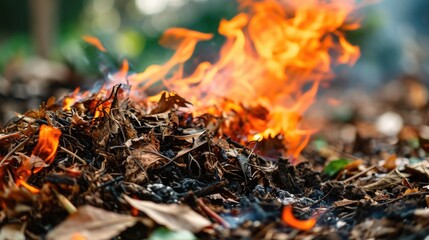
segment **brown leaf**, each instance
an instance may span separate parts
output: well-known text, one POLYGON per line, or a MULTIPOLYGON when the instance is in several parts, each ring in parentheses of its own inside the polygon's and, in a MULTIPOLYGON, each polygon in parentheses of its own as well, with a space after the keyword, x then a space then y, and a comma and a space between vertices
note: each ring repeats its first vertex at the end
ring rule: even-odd
POLYGON ((211 225, 211 222, 191 209, 190 207, 184 205, 170 204, 159 204, 148 201, 137 200, 130 197, 124 195, 125 200, 133 207, 143 212, 159 224, 163 225, 172 230, 181 230, 185 229, 194 232, 198 232, 202 230, 202 229, 211 225))
POLYGON ((82 239, 100 240, 113 238, 129 227, 134 225, 139 219, 131 216, 114 213, 88 205, 80 206, 76 213, 69 216, 61 223, 48 233, 47 238, 49 240, 69 240, 78 235, 82 239))
POLYGON ((177 93, 173 92, 167 93, 169 92, 163 92, 161 97, 156 108, 153 109, 150 113, 150 114, 154 114, 166 112, 172 109, 176 106, 182 107, 186 107, 192 104, 183 98, 178 95, 177 93))
POLYGON ((71 124, 75 126, 86 127, 88 127, 90 124, 90 122, 85 120, 80 116, 78 115, 80 114, 74 113, 71 118, 71 124))
POLYGON ((158 150, 155 144, 150 143, 140 147, 136 149, 131 151, 131 155, 127 157, 126 164, 126 171, 125 176, 127 181, 139 184, 144 182, 146 180, 146 176, 145 171, 149 169, 149 168, 153 168, 157 166, 165 164, 168 162, 167 158, 163 158, 159 152, 158 154, 158 150))
POLYGON ((425 160, 418 163, 410 165, 406 165, 405 168, 405 172, 409 173, 410 174, 415 178, 419 179, 421 181, 428 181, 429 179, 429 162, 425 160))
POLYGON ((396 154, 393 154, 391 155, 386 159, 384 165, 383 163, 383 167, 390 171, 396 168, 397 167, 396 165, 396 161, 397 157, 396 154))
POLYGON ((192 143, 196 140, 195 139, 200 137, 200 136, 206 132, 205 130, 200 130, 202 131, 197 131, 190 134, 184 135, 174 135, 175 138, 180 140, 184 140, 190 143, 192 143))

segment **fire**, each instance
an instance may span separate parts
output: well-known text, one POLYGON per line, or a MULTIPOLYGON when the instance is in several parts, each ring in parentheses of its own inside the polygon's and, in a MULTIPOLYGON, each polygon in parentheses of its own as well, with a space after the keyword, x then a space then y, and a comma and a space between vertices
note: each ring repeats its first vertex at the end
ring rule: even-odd
POLYGON ((46 164, 50 164, 54 160, 59 143, 59 139, 61 135, 61 131, 57 128, 46 125, 41 125, 39 133, 39 136, 38 141, 35 147, 32 152, 32 155, 37 156, 44 160, 46 164))
POLYGON ((41 191, 39 189, 33 186, 32 186, 26 182, 22 179, 17 179, 16 184, 18 186, 22 186, 31 192, 32 193, 37 194, 41 191))
POLYGON ((281 218, 283 222, 292 227, 299 230, 306 231, 312 229, 316 224, 318 219, 312 218, 305 220, 300 220, 295 218, 292 211, 293 210, 291 205, 289 205, 284 207, 281 218))
MULTIPOLYGON (((207 113, 223 117, 223 125, 220 129, 220 134, 226 134, 243 142, 268 138, 278 138, 282 140, 287 149, 287 155, 296 158, 307 144, 312 134, 318 130, 306 127, 303 121, 303 115, 315 100, 319 86, 324 85, 333 77, 332 67, 338 64, 354 64, 360 55, 359 48, 347 41, 344 31, 357 29, 360 23, 350 16, 359 6, 352 0, 333 0, 329 1, 315 0, 288 1, 272 0, 238 0, 241 12, 230 20, 221 20, 218 32, 226 38, 225 42, 221 48, 218 62, 201 62, 192 73, 185 72, 184 67, 192 56, 198 43, 212 39, 213 35, 180 28, 168 29, 160 40, 160 44, 175 51, 172 57, 164 65, 151 65, 142 73, 128 74, 129 66, 125 59, 118 72, 108 77, 111 81, 101 90, 106 92, 115 84, 128 82, 131 86, 129 97, 135 101, 149 101, 154 97, 147 94, 162 85, 167 90, 175 92, 184 97, 194 105, 193 112, 198 115, 207 113)), ((68 111, 79 98, 83 99, 86 93, 65 98, 63 109, 68 111)), ((94 118, 102 117, 104 112, 109 112, 109 102, 94 107, 94 118)), ((84 40, 104 52, 106 50, 99 40, 85 35, 84 40)), ((99 92, 100 98, 107 97, 105 93, 99 92)))
POLYGON ((99 39, 91 36, 82 36, 83 40, 88 43, 94 46, 98 49, 103 52, 106 52, 106 48, 103 45, 99 39))
POLYGON ((57 128, 46 125, 41 125, 39 132, 39 136, 38 141, 32 152, 32 155, 29 157, 22 153, 18 153, 21 159, 21 163, 18 169, 14 173, 16 181, 15 182, 17 186, 21 186, 33 193, 37 194, 40 190, 26 182, 32 173, 36 173, 40 171, 45 167, 52 163, 55 157, 59 143, 59 139, 61 135, 61 131, 57 128))
POLYGON ((222 20, 219 27, 219 33, 227 39, 220 52, 220 59, 216 63, 202 62, 192 74, 186 75, 183 71, 183 66, 191 57, 198 42, 211 39, 212 35, 179 28, 168 29, 161 40, 161 44, 175 50, 173 57, 163 65, 152 65, 143 72, 129 76, 132 86, 132 93, 139 93, 148 89, 155 83, 162 82, 168 89, 176 92, 192 102, 195 107, 194 112, 201 113, 207 112, 217 114, 226 113, 228 127, 223 128, 224 132, 236 136, 238 130, 241 140, 245 141, 282 135, 289 155, 297 157, 317 129, 306 129, 302 123, 302 116, 315 100, 319 85, 333 77, 331 69, 334 64, 353 64, 359 56, 359 49, 347 41, 342 30, 354 30, 360 25, 350 20, 350 14, 358 7, 352 1, 336 0, 330 1, 308 0, 297 1, 251 0, 242 0, 239 7, 244 11, 230 20, 222 20), (267 110, 262 115, 251 110, 261 108, 267 110))

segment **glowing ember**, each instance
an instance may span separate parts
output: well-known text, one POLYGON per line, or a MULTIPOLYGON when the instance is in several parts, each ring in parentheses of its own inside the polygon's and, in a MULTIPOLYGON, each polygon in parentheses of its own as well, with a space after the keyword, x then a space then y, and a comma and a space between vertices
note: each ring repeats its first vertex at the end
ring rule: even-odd
POLYGON ((296 229, 302 230, 305 231, 312 229, 315 225, 317 221, 315 218, 311 218, 306 220, 300 220, 296 218, 295 217, 293 214, 291 205, 287 205, 289 206, 285 206, 282 212, 282 221, 292 227, 296 229))
POLYGON ((61 135, 61 131, 59 129, 46 125, 42 125, 40 128, 38 141, 37 144, 33 150, 32 154, 39 157, 45 161, 45 163, 50 164, 54 160, 58 146, 59 142, 59 139, 61 135))

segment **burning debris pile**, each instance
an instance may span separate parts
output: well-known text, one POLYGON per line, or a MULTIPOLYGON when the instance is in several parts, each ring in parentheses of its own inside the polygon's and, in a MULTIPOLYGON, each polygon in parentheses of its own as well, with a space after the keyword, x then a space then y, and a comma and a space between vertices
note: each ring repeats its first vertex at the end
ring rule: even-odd
MULTIPOLYGON (((428 212, 424 208, 429 204, 425 184, 429 181, 428 166, 421 153, 426 148, 421 137, 419 146, 412 145, 417 133, 410 128, 402 133, 401 146, 414 149, 407 156, 416 160, 418 164, 412 164, 396 155, 382 158, 385 149, 374 150, 368 140, 358 134, 352 151, 320 147, 305 147, 316 130, 305 126, 301 116, 314 101, 318 87, 330 79, 332 63, 354 63, 360 51, 345 39, 343 30, 355 29, 358 25, 349 18, 356 6, 347 1, 309 1, 297 3, 268 1, 239 1, 244 13, 220 24, 219 32, 227 38, 217 63, 202 62, 191 75, 184 72, 184 64, 191 58, 197 42, 210 39, 212 35, 183 29, 170 29, 161 40, 161 44, 177 50, 172 58, 162 66, 154 65, 142 73, 130 74, 128 63, 125 59, 118 72, 107 75, 105 85, 96 91, 76 91, 57 101, 52 98, 35 110, 19 115, 2 128, 0 134, 0 239, 160 239, 213 239, 226 238, 285 239, 313 237, 348 238, 385 238, 411 235, 417 238, 428 234, 427 221, 428 212), (154 96, 147 94, 161 87, 166 90, 154 96), (351 154, 365 152, 366 156, 358 158, 351 154), (386 159, 383 164, 375 163, 379 159, 386 159)), ((88 36, 83 39, 99 50, 100 54, 107 54, 106 49, 98 39, 88 36)))

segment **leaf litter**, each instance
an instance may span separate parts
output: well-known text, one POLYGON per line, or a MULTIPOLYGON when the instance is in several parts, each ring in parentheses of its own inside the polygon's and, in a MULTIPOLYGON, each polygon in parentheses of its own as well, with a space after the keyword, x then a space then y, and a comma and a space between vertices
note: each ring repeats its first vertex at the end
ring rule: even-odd
MULTIPOLYGON (((0 132, 0 189, 0 218, 2 239, 42 238, 51 239, 134 239, 182 236, 191 239, 247 238, 300 239, 322 236, 342 239, 418 237, 429 233, 425 218, 428 214, 425 208, 429 206, 429 167, 425 152, 426 145, 418 133, 408 134, 394 146, 381 142, 391 137, 383 138, 367 129, 368 124, 356 124, 356 134, 366 131, 365 139, 357 137, 352 147, 328 140, 317 148, 307 147, 298 160, 272 157, 269 151, 274 148, 276 139, 267 139, 246 145, 222 133, 223 118, 208 115, 196 117, 183 109, 190 104, 176 93, 162 93, 159 102, 140 104, 127 99, 126 86, 116 86, 108 98, 102 99, 96 94, 74 102, 69 111, 61 106, 64 99, 44 104, 38 109, 30 111, 4 126, 0 132), (366 138, 379 142, 379 146, 368 145, 366 138)), ((334 121, 326 127, 341 128, 343 123, 334 121)), ((320 141, 321 136, 330 137, 321 132, 315 141, 320 141)), ((404 125, 404 130, 409 131, 410 125, 404 125)))

